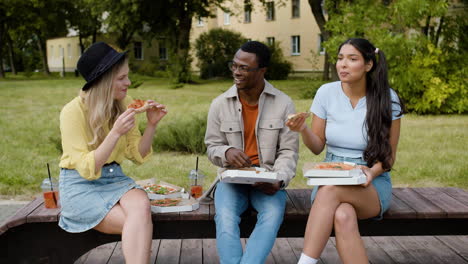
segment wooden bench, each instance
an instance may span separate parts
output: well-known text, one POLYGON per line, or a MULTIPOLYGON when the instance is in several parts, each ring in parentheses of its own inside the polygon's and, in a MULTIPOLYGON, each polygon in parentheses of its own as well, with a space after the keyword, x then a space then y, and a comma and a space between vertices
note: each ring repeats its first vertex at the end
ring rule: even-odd
MULTIPOLYGON (((0 263, 72 263, 82 255, 91 249, 103 244, 120 240, 120 235, 106 235, 93 230, 75 234, 68 233, 59 228, 57 224, 59 213, 58 209, 44 209, 42 198, 37 198, 20 210, 0 227, 0 263)), ((393 193, 393 200, 390 208, 381 221, 363 220, 359 222, 361 236, 397 236, 420 235, 468 235, 468 191, 456 188, 394 188, 393 193)), ((182 238, 215 238, 214 209, 214 204, 207 204, 192 212, 153 214, 154 230, 153 239, 182 238)), ((284 221, 278 233, 278 237, 303 237, 309 211, 311 204, 310 199, 311 189, 287 189, 288 197, 284 221)), ((243 216, 241 227, 241 237, 248 237, 255 224, 256 218, 256 212, 250 211, 243 216)))

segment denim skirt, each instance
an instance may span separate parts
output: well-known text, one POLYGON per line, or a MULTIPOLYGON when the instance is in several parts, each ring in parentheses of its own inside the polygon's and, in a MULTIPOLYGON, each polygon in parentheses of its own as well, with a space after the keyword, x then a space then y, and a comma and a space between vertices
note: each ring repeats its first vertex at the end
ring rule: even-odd
POLYGON ((59 183, 61 210, 59 222, 59 226, 66 231, 73 233, 83 232, 93 228, 101 222, 111 209, 121 198, 125 193, 134 188, 142 188, 136 184, 134 180, 126 176, 122 171, 120 166, 116 162, 102 167, 101 176, 99 179, 89 181, 80 176, 77 170, 62 168, 60 172, 59 183))
MULTIPOLYGON (((385 172, 378 176, 371 182, 377 192, 380 203, 380 210, 379 215, 371 219, 379 220, 383 218, 383 214, 389 209, 392 197, 392 186, 390 174, 389 172, 385 172)), ((364 158, 351 158, 347 157, 337 156, 331 153, 327 152, 326 157, 324 161, 327 162, 345 162, 343 161, 352 162, 361 165, 366 165, 367 167, 367 162, 362 159, 364 158)), ((318 190, 318 186, 315 186, 312 193, 311 198, 312 202, 314 201, 316 194, 318 190)))

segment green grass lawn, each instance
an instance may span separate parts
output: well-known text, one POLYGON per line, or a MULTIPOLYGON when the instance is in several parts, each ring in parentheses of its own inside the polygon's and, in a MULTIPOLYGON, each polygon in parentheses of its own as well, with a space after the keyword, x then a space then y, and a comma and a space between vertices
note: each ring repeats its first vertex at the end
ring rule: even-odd
MULTIPOLYGON (((0 153, 0 196, 28 199, 40 191, 40 183, 47 175, 46 163, 50 163, 52 175, 58 178, 59 172, 58 166, 60 154, 59 112, 66 103, 76 96, 84 82, 80 78, 68 77, 63 79, 53 78, 23 78, 18 77, 0 81, 0 106, 1 110, 0 123, 1 142, 0 153)), ((468 116, 453 115, 447 116, 419 116, 408 114, 403 118, 401 138, 392 177, 395 186, 453 186, 468 189, 468 153, 465 149, 467 145, 468 123, 468 116)), ((145 78, 142 86, 128 91, 133 98, 147 99, 151 98, 167 105, 169 113, 160 124, 160 128, 178 119, 189 118, 194 115, 207 113, 211 100, 230 87, 232 81, 201 81, 197 84, 191 84, 175 90, 166 79, 155 79, 145 78)), ((188 188, 188 172, 195 167, 196 155, 171 152, 156 152, 149 162, 139 166, 127 161, 122 165, 127 174, 137 180, 152 177, 188 188)), ((284 81, 272 81, 274 85, 291 96, 295 102, 297 109, 303 111, 310 107, 311 99, 301 99, 302 91, 312 85, 318 85, 305 77, 284 81)), ((297 175, 291 183, 290 188, 307 187, 301 168, 305 161, 321 161, 324 155, 315 156, 301 143, 297 175)), ((208 186, 214 178, 216 169, 208 160, 205 155, 200 155, 200 168, 207 176, 204 186, 208 186)))

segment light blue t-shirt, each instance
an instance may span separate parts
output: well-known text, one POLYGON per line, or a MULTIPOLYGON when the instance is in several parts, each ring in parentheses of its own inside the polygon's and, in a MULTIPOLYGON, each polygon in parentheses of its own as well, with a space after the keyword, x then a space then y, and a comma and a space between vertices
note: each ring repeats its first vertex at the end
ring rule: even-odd
MULTIPOLYGON (((361 98, 353 110, 350 100, 342 89, 340 81, 324 84, 318 90, 311 106, 310 111, 320 118, 325 119, 326 123, 325 135, 326 139, 327 151, 335 155, 353 158, 357 158, 362 157, 367 144, 367 131, 365 125, 365 120, 367 108, 366 101, 366 97, 361 98)), ((404 115, 397 116, 401 110, 398 98, 394 90, 390 89, 392 104, 392 121, 400 118, 404 115)))

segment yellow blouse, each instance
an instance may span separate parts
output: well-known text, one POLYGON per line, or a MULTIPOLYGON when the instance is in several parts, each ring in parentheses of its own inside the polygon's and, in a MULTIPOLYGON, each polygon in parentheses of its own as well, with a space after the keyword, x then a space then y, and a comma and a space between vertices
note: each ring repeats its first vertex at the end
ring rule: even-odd
MULTIPOLYGON (((77 170, 82 177, 88 180, 94 180, 101 177, 101 171, 95 174, 95 150, 91 148, 88 144, 92 139, 92 133, 87 122, 87 109, 82 98, 78 96, 64 106, 60 114, 60 127, 61 133, 63 154, 59 164, 61 168, 73 169, 77 170)), ((121 163, 126 158, 131 160, 136 163, 141 164, 150 158, 153 152, 152 147, 148 154, 144 157, 140 155, 138 148, 141 137, 138 127, 137 120, 133 129, 119 139, 114 149, 106 163, 114 162, 121 163)), ((128 105, 132 99, 128 96, 124 99, 125 105, 128 105)))

